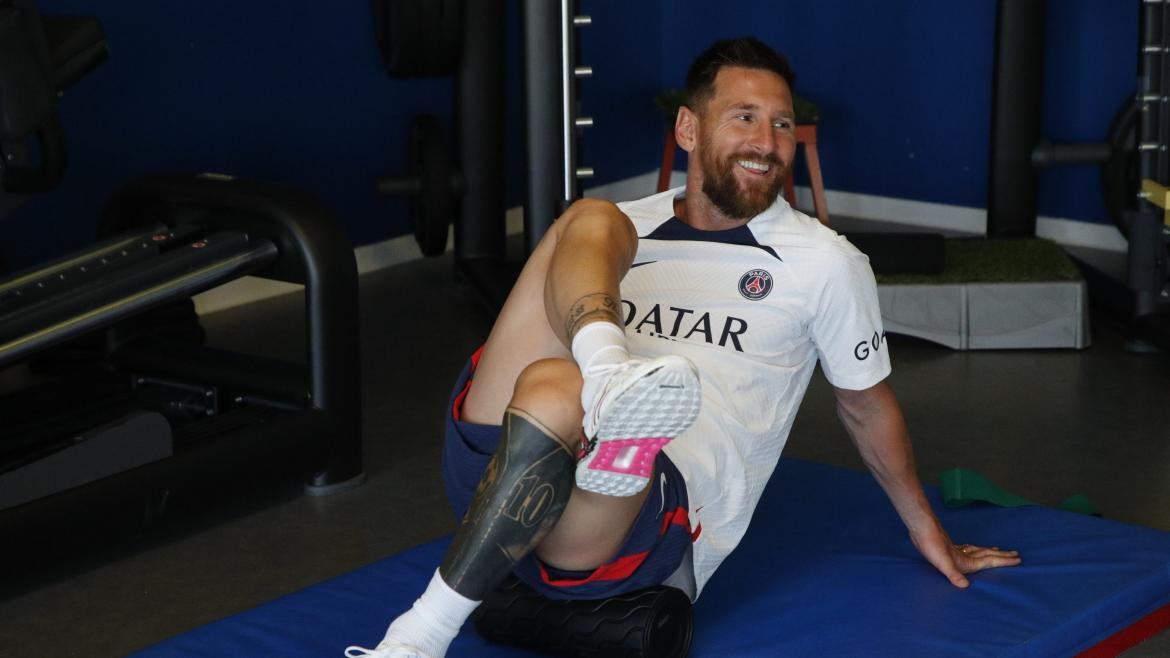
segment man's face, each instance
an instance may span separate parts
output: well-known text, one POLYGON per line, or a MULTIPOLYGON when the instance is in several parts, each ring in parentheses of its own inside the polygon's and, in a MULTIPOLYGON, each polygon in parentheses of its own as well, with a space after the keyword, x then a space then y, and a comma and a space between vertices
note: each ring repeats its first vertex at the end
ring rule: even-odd
POLYGON ((777 197, 790 167, 795 149, 795 120, 791 91, 782 77, 769 71, 728 66, 720 70, 715 81, 715 93, 700 113, 696 146, 702 173, 702 191, 721 212, 733 219, 750 219, 769 207, 777 197))

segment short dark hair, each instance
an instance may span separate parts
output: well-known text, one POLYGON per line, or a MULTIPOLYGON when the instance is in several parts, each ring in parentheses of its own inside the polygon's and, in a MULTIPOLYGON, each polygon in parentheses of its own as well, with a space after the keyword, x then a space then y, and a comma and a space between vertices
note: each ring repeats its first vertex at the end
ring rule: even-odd
POLYGON ((740 37, 740 38, 717 41, 696 58, 689 69, 686 80, 686 106, 699 113, 714 94, 715 79, 722 67, 739 67, 771 71, 783 78, 791 90, 796 77, 785 56, 754 37, 740 37))

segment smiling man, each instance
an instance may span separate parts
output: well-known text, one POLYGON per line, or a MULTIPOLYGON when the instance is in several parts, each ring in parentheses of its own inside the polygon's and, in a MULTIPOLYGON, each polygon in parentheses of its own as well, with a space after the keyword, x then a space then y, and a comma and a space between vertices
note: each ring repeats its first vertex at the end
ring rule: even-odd
POLYGON ((693 62, 687 77, 688 103, 678 111, 675 139, 690 155, 685 188, 618 205, 591 199, 577 202, 555 223, 528 261, 480 353, 473 357, 456 385, 448 417, 442 473, 453 508, 464 519, 424 594, 391 624, 382 642, 373 650, 350 646, 347 656, 441 656, 479 601, 511 572, 551 598, 606 598, 659 583, 679 587, 693 599, 742 538, 766 483, 774 469, 818 361, 837 396, 838 415, 925 559, 959 588, 969 585, 964 574, 1020 562, 1016 552, 952 543, 930 508, 916 473, 906 427, 893 393, 884 381, 891 371, 869 261, 841 236, 788 206, 778 194, 795 154, 792 73, 784 57, 754 38, 716 42, 693 62))

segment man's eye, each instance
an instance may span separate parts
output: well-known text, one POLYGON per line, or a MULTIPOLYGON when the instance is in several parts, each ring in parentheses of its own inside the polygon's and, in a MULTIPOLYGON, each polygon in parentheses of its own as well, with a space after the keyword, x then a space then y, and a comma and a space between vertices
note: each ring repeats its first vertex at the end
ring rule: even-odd
POLYGON ((779 121, 775 122, 774 126, 779 129, 787 130, 787 129, 791 128, 792 123, 786 120, 782 120, 784 121, 779 121))

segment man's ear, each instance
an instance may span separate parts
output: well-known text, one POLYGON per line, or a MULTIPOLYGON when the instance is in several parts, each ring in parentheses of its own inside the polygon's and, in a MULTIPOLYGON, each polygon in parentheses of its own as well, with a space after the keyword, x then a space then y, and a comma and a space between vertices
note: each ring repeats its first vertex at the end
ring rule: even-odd
POLYGON ((675 138, 678 145, 685 151, 689 153, 695 149, 699 118, 691 109, 684 105, 679 107, 676 119, 675 132, 675 138))

